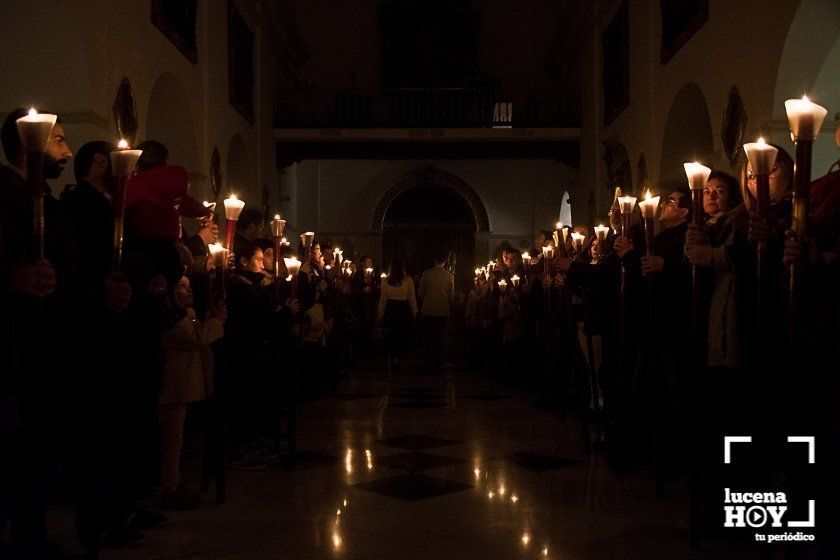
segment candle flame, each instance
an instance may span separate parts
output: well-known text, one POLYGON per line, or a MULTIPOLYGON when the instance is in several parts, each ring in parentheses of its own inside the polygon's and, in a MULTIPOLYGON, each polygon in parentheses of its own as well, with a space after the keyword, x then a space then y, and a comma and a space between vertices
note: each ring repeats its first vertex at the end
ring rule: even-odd
POLYGON ((543 556, 548 556, 548 547, 544 547, 542 551, 543 556))
POLYGON ((512 494, 511 497, 511 502, 513 503, 517 503, 519 499, 517 495, 516 494, 512 494))
POLYGON ((128 143, 125 139, 120 139, 117 145, 117 148, 121 150, 126 150, 130 148, 130 147, 128 143))
POLYGON ((279 220, 277 221, 281 220, 281 217, 279 213, 277 213, 276 215, 275 213, 274 220, 279 220))
POLYGON ((563 228, 563 224, 562 221, 558 221, 555 226, 555 229, 559 230, 563 228))
POLYGON ((803 95, 802 101, 806 102, 810 102, 809 97, 808 99, 807 95, 803 95))
POLYGON ((528 545, 530 541, 530 536, 528 533, 524 533, 521 538, 521 540, 524 546, 528 546, 528 545))
POLYGON ((231 194, 228 200, 237 200, 237 196, 235 194, 231 194))
POLYGON ((763 137, 759 137, 758 141, 757 139, 757 144, 762 147, 766 145, 766 141, 765 140, 763 137))
POLYGON ((652 192, 648 189, 645 196, 645 200, 651 200, 652 196, 651 193, 652 192))
POLYGON ((38 114, 36 109, 33 107, 31 107, 28 112, 28 117, 33 117, 37 115, 38 114))

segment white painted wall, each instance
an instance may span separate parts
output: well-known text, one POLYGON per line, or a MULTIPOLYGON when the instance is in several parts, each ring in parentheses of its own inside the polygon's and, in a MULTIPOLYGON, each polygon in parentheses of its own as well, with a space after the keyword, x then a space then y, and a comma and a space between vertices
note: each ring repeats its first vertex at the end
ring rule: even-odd
POLYGON ((373 212, 380 197, 390 186, 401 178, 430 166, 456 176, 471 186, 483 201, 489 217, 490 234, 478 236, 477 255, 483 259, 505 239, 517 247, 520 240, 531 239, 536 231, 544 229, 557 221, 563 191, 568 190, 573 198, 573 219, 584 221, 587 212, 585 192, 580 186, 577 171, 561 163, 547 160, 305 160, 286 169, 283 176, 283 196, 288 195, 294 203, 286 204, 290 233, 313 230, 337 240, 348 240, 361 252, 381 256, 381 233, 372 228, 373 212), (574 201, 580 192, 581 198, 574 201))
MULTIPOLYGON (((610 126, 603 126, 603 96, 601 72, 601 34, 620 5, 620 0, 605 0, 594 4, 589 12, 582 55, 587 64, 578 65, 582 96, 583 129, 582 133, 581 176, 597 186, 599 212, 605 212, 613 197, 605 185, 607 179, 602 142, 611 137, 626 146, 636 182, 636 165, 640 154, 645 153, 650 180, 655 187, 661 177, 675 174, 674 169, 661 169, 664 133, 669 112, 679 90, 687 83, 696 83, 702 92, 709 112, 713 141, 712 153, 697 155, 721 170, 732 171, 722 149, 721 130, 729 86, 738 85, 748 116, 746 139, 753 139, 761 132, 792 150, 782 100, 808 92, 829 110, 829 120, 840 110, 840 33, 840 4, 835 0, 709 0, 709 20, 665 66, 660 63, 660 42, 661 30, 659 0, 633 0, 629 1, 630 67, 630 104, 610 126)), ((815 147, 814 174, 820 175, 840 154, 833 145, 833 124, 828 122, 815 147)), ((687 143, 691 142, 692 130, 686 128, 687 143)))
MULTIPOLYGON (((252 170, 248 184, 237 185, 240 196, 258 205, 262 182, 268 182, 275 205, 279 178, 274 162, 274 145, 272 137, 274 70, 271 19, 261 12, 261 3, 255 0, 240 0, 236 3, 255 35, 256 76, 255 91, 255 123, 251 125, 228 103, 227 0, 199 1, 197 28, 198 64, 192 65, 151 22, 149 1, 75 0, 5 0, 0 30, 6 49, 0 63, 0 115, 20 106, 32 104, 56 112, 62 117, 72 149, 92 139, 117 140, 110 110, 123 75, 131 79, 139 120, 138 142, 155 135, 169 145, 173 163, 185 165, 191 174, 191 192, 197 199, 208 197, 207 177, 212 149, 218 145, 224 168, 232 138, 238 134, 243 140, 252 170), (151 96, 156 85, 162 88, 154 102, 151 96), (151 119, 154 130, 147 130, 151 119)), ((71 168, 55 183, 58 191, 68 182, 74 182, 71 168)))

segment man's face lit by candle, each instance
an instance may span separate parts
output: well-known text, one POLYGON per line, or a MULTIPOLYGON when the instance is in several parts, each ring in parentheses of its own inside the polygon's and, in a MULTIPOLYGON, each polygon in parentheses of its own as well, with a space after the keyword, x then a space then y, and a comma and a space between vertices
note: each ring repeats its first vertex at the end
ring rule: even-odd
POLYGON ((44 158, 44 177, 47 179, 56 179, 61 175, 68 161, 73 155, 67 143, 64 130, 62 124, 56 123, 53 127, 44 158))

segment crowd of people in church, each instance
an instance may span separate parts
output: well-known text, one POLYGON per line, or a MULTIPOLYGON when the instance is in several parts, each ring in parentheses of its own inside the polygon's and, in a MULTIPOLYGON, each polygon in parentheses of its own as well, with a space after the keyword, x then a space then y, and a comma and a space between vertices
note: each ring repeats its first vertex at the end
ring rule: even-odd
MULTIPOLYGON (((17 109, 2 124, 2 144, 8 164, 0 166, 0 336, 4 364, 0 378, 0 535, 8 525, 10 540, 1 550, 12 558, 50 558, 44 512, 49 491, 60 478, 73 494, 79 538, 88 545, 120 547, 139 543, 145 531, 167 522, 157 510, 188 510, 200 507, 200 496, 180 479, 185 432, 196 425, 230 433, 227 468, 258 471, 279 462, 292 433, 296 403, 335 390, 343 366, 376 355, 381 331, 391 373, 400 374, 417 323, 431 372, 445 369, 446 323, 459 296, 445 247, 416 284, 399 257, 381 270, 364 254, 354 263, 328 240, 303 234, 299 244, 279 243, 267 235, 267 215, 246 206, 237 217, 231 247, 218 258, 211 248, 220 241, 215 206, 194 200, 188 193, 189 177, 159 141, 147 140, 123 194, 116 191, 111 142, 93 140, 73 150, 60 120, 53 126, 44 155, 43 179, 58 180, 72 157, 76 181, 57 196, 43 180, 43 235, 31 225, 37 212, 26 178, 31 171, 16 123, 26 112, 17 109), (116 215, 124 219, 124 245, 115 253, 116 215), (198 229, 191 235, 183 225, 190 219, 198 229), (145 509, 152 495, 159 507, 145 509)), ((597 440, 618 470, 656 461, 663 472, 675 475, 717 458, 717 441, 724 430, 767 435, 779 423, 823 434, 836 428, 837 386, 828 364, 837 364, 840 227, 840 171, 833 171, 811 185, 808 247, 791 230, 794 163, 780 146, 770 180, 769 220, 756 212, 757 174, 745 163, 735 177, 723 170, 712 171, 702 188, 703 224, 692 220, 692 193, 687 187, 659 193, 658 232, 649 244, 638 204, 623 208, 618 196, 611 209, 608 227, 564 226, 541 232, 527 251, 505 245, 491 262, 475 270, 474 284, 463 296, 473 366, 490 371, 506 383, 532 383, 546 402, 584 415, 602 429, 597 440), (808 287, 796 306, 804 337, 784 306, 792 264, 808 287), (757 286, 757 247, 761 247, 763 279, 757 286)), ((769 442, 764 460, 785 457, 769 442)), ((720 474, 709 464, 703 474, 712 481, 720 474)))
MULTIPOLYGON (((702 221, 695 220, 691 188, 681 187, 659 193, 656 232, 649 235, 640 205, 617 192, 609 214, 609 226, 562 226, 540 232, 530 247, 503 246, 492 261, 475 269, 474 286, 468 297, 466 320, 472 333, 474 363, 493 371, 503 381, 532 383, 550 406, 581 411, 600 430, 593 444, 604 446, 609 463, 619 471, 655 466, 657 491, 662 493, 665 481, 696 471, 699 514, 707 527, 722 528, 721 487, 744 485, 800 485, 798 497, 836 490, 828 466, 809 472, 785 451, 785 435, 807 433, 836 449, 840 389, 836 375, 840 344, 840 297, 836 288, 840 275, 840 162, 810 184, 807 243, 794 232, 794 158, 778 145, 778 152, 769 176, 768 219, 758 211, 757 174, 745 157, 734 176, 724 169, 711 170, 702 188, 702 221), (724 435, 749 434, 755 443, 756 453, 725 469, 721 459, 724 435), (801 284, 792 301, 792 266, 801 284)), ((840 121, 836 141, 840 148, 840 121)))

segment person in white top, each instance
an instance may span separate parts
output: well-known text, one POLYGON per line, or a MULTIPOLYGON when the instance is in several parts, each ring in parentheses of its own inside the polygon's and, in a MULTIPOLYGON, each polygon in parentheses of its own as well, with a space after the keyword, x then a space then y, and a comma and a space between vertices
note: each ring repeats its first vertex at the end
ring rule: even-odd
POLYGON ((419 296, 422 300, 422 307, 421 311, 426 352, 430 367, 436 371, 442 371, 444 360, 445 338, 447 322, 454 297, 454 276, 444 268, 447 261, 448 251, 438 251, 435 256, 435 266, 425 271, 420 280, 419 296))
POLYGON ((411 340, 414 319, 418 312, 413 279, 406 275, 404 262, 397 257, 391 263, 387 279, 382 283, 380 299, 378 309, 378 317, 386 334, 385 339, 392 371, 398 373, 401 358, 411 340))

